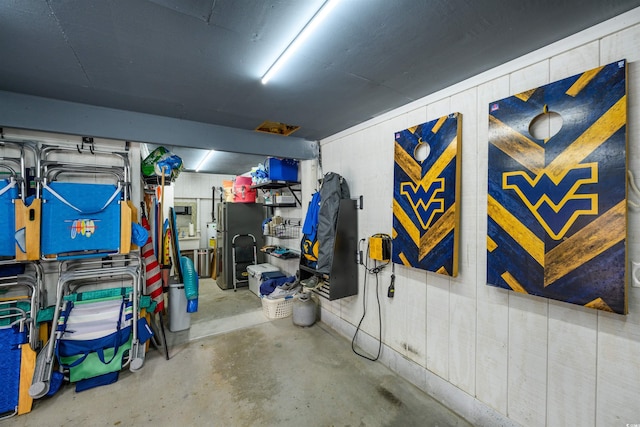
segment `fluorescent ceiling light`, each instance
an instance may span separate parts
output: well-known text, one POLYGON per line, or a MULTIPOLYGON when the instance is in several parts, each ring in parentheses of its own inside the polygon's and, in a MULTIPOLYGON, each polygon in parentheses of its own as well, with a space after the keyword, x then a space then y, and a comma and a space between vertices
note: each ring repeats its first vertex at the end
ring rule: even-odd
POLYGON ((340 0, 327 0, 300 32, 271 66, 264 75, 261 80, 262 84, 266 84, 305 41, 308 37, 329 14, 334 7, 338 4, 340 0))
POLYGON ((209 150, 207 153, 195 168, 195 172, 199 172, 202 168, 203 166, 215 151, 216 150, 209 150))

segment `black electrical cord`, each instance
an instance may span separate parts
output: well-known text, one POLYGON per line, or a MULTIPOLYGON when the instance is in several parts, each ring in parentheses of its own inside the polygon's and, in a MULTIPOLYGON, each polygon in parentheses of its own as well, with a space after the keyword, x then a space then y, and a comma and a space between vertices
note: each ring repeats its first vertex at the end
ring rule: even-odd
MULTIPOLYGON (((376 263, 374 260, 374 268, 369 269, 367 265, 367 261, 362 262, 362 255, 359 263, 370 273, 375 274, 376 280, 376 296, 378 308, 379 330, 379 339, 378 337, 379 345, 377 355, 373 358, 358 352, 355 348, 355 341, 363 321, 366 315, 367 303, 366 305, 367 297, 366 299, 367 289, 367 274, 364 279, 363 302, 363 314, 358 324, 351 343, 352 351, 359 356, 372 361, 376 361, 380 358, 382 344, 381 337, 382 330, 381 311, 381 307, 379 295, 379 281, 378 274, 388 263, 376 267, 376 263)), ((369 256, 369 247, 367 244, 367 260, 369 256)))

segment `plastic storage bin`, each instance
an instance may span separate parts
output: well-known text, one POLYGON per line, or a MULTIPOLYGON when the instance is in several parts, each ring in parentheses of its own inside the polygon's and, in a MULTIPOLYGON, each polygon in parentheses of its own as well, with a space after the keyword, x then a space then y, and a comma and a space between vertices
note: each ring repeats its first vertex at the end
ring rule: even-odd
POLYGON ((268 157, 265 166, 270 180, 275 181, 281 181, 298 182, 298 160, 292 159, 280 159, 272 157, 268 157))
POLYGON ((281 276, 272 275, 268 278, 282 277, 286 276, 278 268, 268 263, 252 265, 247 266, 247 270, 249 277, 249 290, 258 296, 260 296, 260 285, 264 282, 263 273, 281 273, 281 276))
POLYGON ((190 321, 191 314, 187 312, 187 301, 184 284, 180 283, 169 283, 169 327, 170 331, 175 332, 185 330, 190 328, 190 321))

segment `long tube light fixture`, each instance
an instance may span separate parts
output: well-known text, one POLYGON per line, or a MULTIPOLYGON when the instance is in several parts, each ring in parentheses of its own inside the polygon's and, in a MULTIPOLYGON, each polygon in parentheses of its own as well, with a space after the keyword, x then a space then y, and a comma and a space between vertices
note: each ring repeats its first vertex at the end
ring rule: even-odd
POLYGON ((215 150, 209 150, 207 153, 198 164, 195 169, 195 172, 199 172, 207 161, 215 152, 215 150))
POLYGON ((310 35, 329 14, 341 0, 327 0, 315 14, 311 19, 271 66, 263 76, 261 80, 262 84, 266 84, 280 69, 298 49, 310 35))

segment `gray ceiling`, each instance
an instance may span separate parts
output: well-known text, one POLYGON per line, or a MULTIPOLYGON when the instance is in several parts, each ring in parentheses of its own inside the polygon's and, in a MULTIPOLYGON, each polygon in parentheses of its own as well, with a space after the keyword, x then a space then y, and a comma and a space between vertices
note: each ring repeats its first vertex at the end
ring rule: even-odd
MULTIPOLYGON (((2 0, 0 4, 0 90, 252 131, 265 119, 301 126, 291 137, 315 141, 384 113, 639 6, 640 0, 343 0, 302 49, 266 86, 259 81, 265 71, 325 0, 2 0)), ((236 151, 250 153, 239 140, 236 151)), ((210 166, 209 172, 234 173, 210 166)), ((263 154, 245 159, 252 165, 263 154)), ((245 163, 236 172, 247 171, 245 163)))

